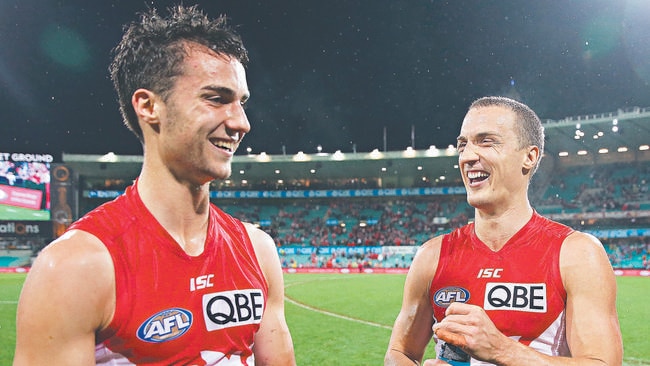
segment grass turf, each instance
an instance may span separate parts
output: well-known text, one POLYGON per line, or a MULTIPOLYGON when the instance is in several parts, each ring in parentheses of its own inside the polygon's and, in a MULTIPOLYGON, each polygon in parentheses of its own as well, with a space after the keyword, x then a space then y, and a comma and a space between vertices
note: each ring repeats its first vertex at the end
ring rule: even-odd
MULTIPOLYGON (((405 276, 388 274, 286 274, 285 279, 287 300, 286 305, 286 316, 294 341, 297 363, 301 365, 381 365, 390 335, 390 328, 399 310, 405 276)), ((625 349, 625 365, 650 365, 650 346, 648 348, 650 309, 647 305, 650 292, 650 279, 639 277, 618 277, 618 308, 625 349)), ((15 316, 18 296, 24 280, 25 274, 0 274, 0 365, 11 365, 15 342, 15 316)), ((427 351, 427 357, 434 357, 432 345, 427 351)))

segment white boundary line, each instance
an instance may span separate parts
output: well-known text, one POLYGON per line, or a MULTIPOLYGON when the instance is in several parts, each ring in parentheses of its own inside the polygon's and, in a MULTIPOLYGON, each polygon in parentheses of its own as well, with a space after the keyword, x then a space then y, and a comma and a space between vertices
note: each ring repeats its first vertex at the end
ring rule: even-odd
POLYGON ((650 361, 648 360, 630 357, 628 358, 624 358, 623 361, 623 366, 637 366, 650 365, 650 361))
MULTIPOLYGON (((347 316, 327 311, 319 308, 313 307, 303 303, 301 303, 285 295, 284 298, 286 301, 304 309, 319 313, 325 315, 329 316, 362 324, 385 329, 392 330, 392 327, 381 324, 347 316)), ((285 288, 286 288, 298 285, 302 285, 311 282, 322 281, 326 281, 341 280, 338 278, 319 278, 314 280, 304 281, 299 281, 285 284, 285 288)))
POLYGON ((298 302, 286 296, 285 295, 284 299, 289 302, 299 307, 312 311, 325 315, 354 322, 375 327, 391 330, 393 328, 382 324, 372 322, 350 317, 334 313, 317 308, 304 304, 298 302))

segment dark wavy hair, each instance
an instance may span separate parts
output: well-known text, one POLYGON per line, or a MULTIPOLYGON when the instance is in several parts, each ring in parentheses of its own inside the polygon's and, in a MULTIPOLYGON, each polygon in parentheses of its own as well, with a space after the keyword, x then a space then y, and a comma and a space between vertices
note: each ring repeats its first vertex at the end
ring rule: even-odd
POLYGON ((120 109, 124 122, 131 131, 143 142, 143 136, 134 110, 131 104, 131 97, 137 89, 144 88, 159 94, 165 101, 174 84, 175 78, 183 72, 182 66, 186 53, 186 43, 196 43, 207 47, 217 53, 234 58, 246 65, 248 61, 248 54, 239 35, 227 25, 227 18, 223 15, 211 20, 195 6, 176 6, 168 9, 168 17, 161 17, 154 8, 140 15, 140 20, 126 25, 124 29, 124 34, 120 42, 113 50, 114 57, 109 70, 118 98, 120 109))
POLYGON ((498 106, 507 108, 514 112, 516 116, 516 120, 515 131, 518 137, 519 148, 525 148, 529 146, 536 146, 540 149, 538 161, 531 174, 532 177, 538 168, 544 152, 545 135, 543 126, 537 114, 528 106, 518 101, 506 97, 496 96, 488 96, 477 99, 470 105, 469 109, 492 106, 498 106))

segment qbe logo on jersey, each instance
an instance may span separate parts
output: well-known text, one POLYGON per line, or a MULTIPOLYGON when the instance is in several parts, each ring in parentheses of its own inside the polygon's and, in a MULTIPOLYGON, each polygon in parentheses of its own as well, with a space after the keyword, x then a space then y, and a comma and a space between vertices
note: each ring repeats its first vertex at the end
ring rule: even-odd
POLYGON ((486 310, 505 310, 542 313, 546 312, 547 306, 546 283, 487 283, 486 287, 484 304, 483 308, 486 310))
POLYGON ((207 294, 203 296, 203 300, 204 316, 207 330, 212 331, 237 326, 252 324, 260 324, 264 308, 264 298, 261 289, 243 289, 207 294))

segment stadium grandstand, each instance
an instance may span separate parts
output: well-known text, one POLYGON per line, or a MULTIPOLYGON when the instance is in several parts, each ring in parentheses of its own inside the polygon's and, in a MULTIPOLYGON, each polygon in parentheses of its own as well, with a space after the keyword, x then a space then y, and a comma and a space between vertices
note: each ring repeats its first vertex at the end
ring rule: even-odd
MULTIPOLYGON (((235 217, 257 224, 274 238, 286 270, 339 269, 349 271, 385 271, 408 268, 417 247, 432 236, 450 231, 472 220, 473 210, 465 201, 465 191, 458 170, 455 145, 417 150, 412 146, 402 151, 347 152, 343 151, 274 155, 245 151, 233 159, 233 174, 229 180, 212 182, 211 201, 235 217)), ((608 113, 580 116, 545 121, 546 151, 538 172, 533 179, 530 197, 534 208, 541 214, 597 236, 603 243, 615 268, 647 275, 650 265, 647 258, 650 247, 650 194, 647 189, 650 178, 650 108, 635 107, 608 113)), ((117 197, 139 174, 142 156, 63 154, 61 163, 52 163, 52 234, 26 240, 16 235, 3 236, 0 245, 5 254, 21 249, 22 259, 13 255, 2 255, 0 266, 25 265, 25 249, 33 256, 47 242, 61 233, 71 222, 102 203, 117 197)))

